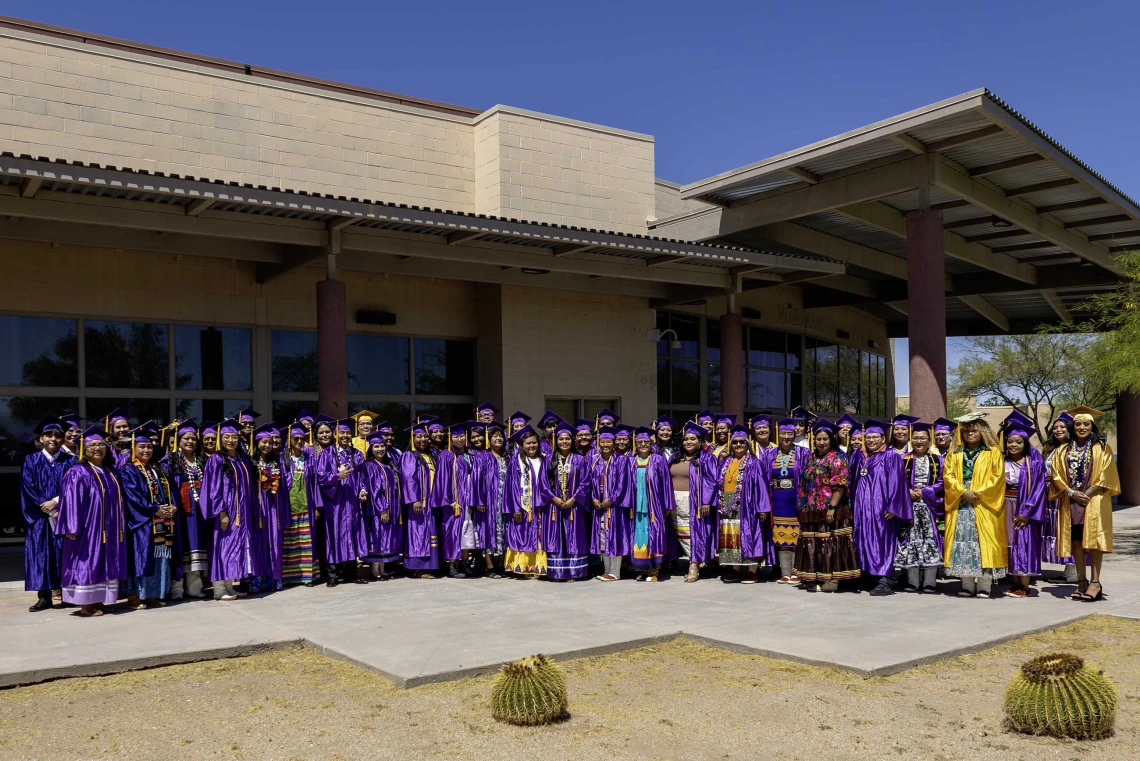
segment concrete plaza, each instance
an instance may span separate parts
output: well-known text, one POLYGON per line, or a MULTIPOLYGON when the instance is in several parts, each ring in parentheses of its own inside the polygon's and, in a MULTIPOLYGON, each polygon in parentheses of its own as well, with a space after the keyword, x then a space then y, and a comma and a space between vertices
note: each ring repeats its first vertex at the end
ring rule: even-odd
MULTIPOLYGON (((1106 600, 1093 605, 1067 600, 1073 585, 1048 580, 1038 581, 1039 598, 963 599, 950 594, 871 597, 867 593, 813 594, 769 582, 750 586, 708 580, 684 585, 679 575, 662 584, 580 582, 565 584, 526 580, 400 580, 364 585, 300 588, 230 603, 195 601, 89 619, 77 618, 71 608, 31 615, 25 610, 33 600, 16 581, 0 585, 0 687, 62 677, 95 675, 158 665, 247 654, 270 648, 302 645, 378 672, 406 687, 487 672, 507 661, 538 652, 564 659, 625 649, 682 634, 724 648, 846 668, 868 675, 892 673, 920 663, 970 651, 1097 613, 1140 618, 1140 507, 1115 512, 1117 552, 1105 561, 1106 600)), ((957 591, 957 581, 943 582, 943 592, 957 591)))

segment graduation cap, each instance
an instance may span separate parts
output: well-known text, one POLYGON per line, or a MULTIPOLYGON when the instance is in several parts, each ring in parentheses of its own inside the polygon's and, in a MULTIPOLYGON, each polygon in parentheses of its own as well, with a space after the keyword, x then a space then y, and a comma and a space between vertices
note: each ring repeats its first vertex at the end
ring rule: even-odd
POLYGON ((353 430, 355 435, 359 436, 359 426, 361 419, 366 418, 371 422, 374 422, 377 417, 377 414, 366 409, 365 410, 361 410, 350 416, 354 422, 354 426, 353 430))
POLYGON ((251 422, 255 422, 258 417, 260 417, 260 413, 252 409, 252 407, 248 407, 238 411, 237 419, 240 423, 251 422))
POLYGON ((337 421, 333 418, 323 413, 319 413, 313 417, 313 423, 314 427, 322 423, 326 423, 332 425, 337 421))
POLYGON ((635 427, 625 424, 619 424, 621 425, 612 426, 616 436, 621 436, 632 437, 635 430, 635 427))
POLYGON ((778 421, 777 426, 777 431, 795 431, 797 425, 804 422, 804 418, 786 417, 778 421))
POLYGON ((707 430, 696 422, 694 421, 687 421, 683 428, 683 435, 693 434, 703 441, 708 434, 707 430))
POLYGON ((438 416, 433 415, 424 413, 417 416, 414 422, 421 423, 425 425, 431 422, 438 420, 438 416))
POLYGON ((1029 417, 1014 408, 999 426, 1005 438, 1016 435, 1021 436, 1028 442, 1037 431, 1035 424, 1029 417))
POLYGON ((576 433, 579 432, 586 432, 593 433, 594 427, 594 421, 579 418, 574 424, 576 433))
POLYGON ((107 434, 103 427, 96 424, 92 424, 82 431, 80 438, 78 456, 82 459, 85 445, 94 442, 105 442, 107 434))
POLYGON ((131 430, 132 449, 135 444, 154 443, 160 432, 159 427, 152 421, 148 421, 131 430))
POLYGON ((489 424, 481 421, 471 420, 465 423, 468 433, 475 432, 483 432, 489 424))
POLYGON ((730 440, 737 439, 743 439, 748 440, 751 435, 749 428, 741 424, 736 424, 732 426, 730 434, 730 440))
POLYGON ((563 419, 557 425, 553 432, 553 435, 556 440, 561 433, 567 433, 573 438, 575 434, 575 428, 563 419))
POLYGON ((1105 413, 1085 405, 1081 405, 1066 411, 1071 415, 1074 422, 1094 422, 1096 418, 1102 417, 1105 413))
POLYGON ((413 434, 427 434, 427 422, 416 421, 404 431, 413 434))
POLYGON ((187 419, 178 423, 175 432, 176 437, 180 439, 184 435, 188 433, 197 433, 199 429, 197 422, 192 419, 187 419))
POLYGON ((754 429, 761 425, 767 426, 771 430, 772 416, 767 414, 757 414, 752 417, 749 422, 750 426, 754 429))
POLYGON ((709 421, 710 423, 713 419, 713 413, 707 409, 703 409, 695 414, 693 418, 693 422, 700 423, 704 421, 709 421))
POLYGON ((910 427, 916 422, 920 420, 920 418, 912 415, 900 413, 894 416, 891 422, 892 426, 910 427))
POLYGON ((610 420, 611 425, 615 425, 621 421, 621 417, 608 408, 603 408, 596 416, 597 421, 600 426, 604 420, 610 420))
POLYGON ((253 436, 254 441, 258 441, 266 438, 270 438, 279 432, 275 424, 273 423, 267 423, 255 429, 253 436))
POLYGON ((217 424, 217 432, 219 437, 226 434, 239 434, 241 426, 239 422, 235 419, 231 418, 227 418, 217 424))
POLYGON ((430 432, 436 430, 443 430, 448 426, 445 426, 444 422, 438 418, 435 418, 427 423, 427 430, 430 432))
POLYGON ((528 424, 532 418, 523 412, 517 410, 508 417, 508 422, 512 425, 517 423, 528 424))
POLYGON ((466 420, 461 422, 453 423, 447 427, 450 435, 453 436, 459 435, 460 436, 466 437, 469 428, 469 424, 466 420))
POLYGON ((381 421, 375 425, 375 433, 394 433, 394 429, 390 422, 386 421, 381 421))
POLYGON ((350 417, 337 420, 335 426, 336 431, 346 431, 355 432, 355 420, 350 417))
POLYGON ((386 440, 383 434, 379 431, 373 431, 368 435, 367 440, 370 449, 374 444, 379 443, 386 444, 386 440))
POLYGON ((958 424, 962 424, 978 422, 984 420, 988 413, 981 411, 973 411, 965 414, 954 419, 958 424))
POLYGON ((847 412, 835 420, 835 425, 837 426, 848 425, 853 426, 857 425, 859 421, 847 412))
POLYGON ((866 434, 877 433, 884 436, 892 429, 892 423, 877 419, 868 419, 864 424, 864 430, 866 434))
POLYGON ((717 425, 724 423, 731 427, 735 425, 737 418, 737 414, 718 413, 715 418, 715 422, 717 425))
POLYGON ((789 417, 809 422, 816 419, 818 416, 814 413, 801 406, 797 406, 789 412, 789 417))
POLYGON ((640 440, 647 440, 652 441, 655 437, 655 433, 653 429, 643 426, 642 426, 635 429, 633 437, 635 441, 640 440))
POLYGON ((207 434, 216 435, 216 428, 218 425, 218 421, 204 420, 199 429, 199 434, 203 436, 207 434))
POLYGON ((1066 411, 1059 414, 1057 421, 1062 421, 1071 424, 1075 421, 1072 416, 1066 411))
POLYGON ((556 424, 563 421, 563 418, 550 410, 548 408, 538 421, 537 424, 539 428, 545 428, 548 424, 552 422, 556 424))
POLYGON ((489 402, 484 402, 475 407, 474 410, 476 416, 484 412, 490 412, 492 415, 497 417, 500 411, 496 406, 489 402))
POLYGON ((77 413, 66 413, 58 417, 66 426, 65 430, 76 429, 81 429, 82 418, 77 413))
POLYGON ((531 436, 538 437, 537 432, 529 425, 523 425, 525 426, 510 436, 510 441, 517 444, 521 444, 525 439, 531 436))
POLYGON ((654 421, 653 429, 659 429, 662 425, 667 426, 671 429, 676 429, 676 420, 668 415, 660 416, 654 421))
POLYGON ((298 421, 291 425, 289 429, 289 434, 290 438, 296 437, 301 438, 306 438, 311 435, 309 429, 302 425, 298 421))
POLYGON ((295 418, 296 422, 307 422, 311 424, 315 421, 315 414, 306 409, 302 409, 295 418))
POLYGON ((66 430, 64 422, 58 417, 49 415, 42 418, 33 430, 37 436, 42 436, 46 431, 55 429, 62 433, 66 430))
POLYGON ((104 429, 107 431, 111 431, 115 422, 121 419, 129 423, 129 419, 126 412, 117 407, 105 415, 103 419, 104 423, 104 429))
POLYGON ((938 417, 933 424, 933 430, 936 432, 953 432, 958 427, 957 423, 944 417, 938 417))
POLYGON ((606 427, 598 431, 596 435, 598 440, 612 440, 616 438, 617 432, 611 427, 606 427))
POLYGON ((930 423, 919 421, 912 424, 911 429, 911 433, 912 439, 914 433, 923 432, 932 433, 934 425, 930 423))

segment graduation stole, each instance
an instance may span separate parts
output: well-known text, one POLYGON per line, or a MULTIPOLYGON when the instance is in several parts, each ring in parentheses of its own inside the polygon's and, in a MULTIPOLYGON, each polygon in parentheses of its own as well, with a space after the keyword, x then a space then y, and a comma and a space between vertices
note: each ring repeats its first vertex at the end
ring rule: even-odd
POLYGON ((528 523, 533 521, 533 474, 530 467, 529 460, 519 448, 518 457, 522 470, 521 477, 521 506, 523 511, 527 513, 527 519, 528 523))
MULTIPOLYGON (((652 471, 649 469, 649 465, 652 460, 652 454, 643 459, 638 456, 635 462, 635 467, 646 469, 646 485, 647 501, 649 509, 648 514, 650 523, 655 523, 655 519, 651 504, 653 491, 650 487, 650 476, 652 471)), ((634 517, 632 508, 630 514, 631 519, 634 517)))
MULTIPOLYGON (((97 467, 89 464, 91 470, 99 484, 101 494, 100 523, 102 530, 102 543, 106 545, 106 527, 105 523, 106 501, 106 487, 97 467)), ((109 474, 114 481, 119 494, 120 514, 121 517, 121 509, 124 502, 124 497, 119 479, 112 474, 109 474)), ((120 516, 119 525, 119 543, 123 542, 123 521, 120 516)))
POLYGON ((192 514, 199 501, 203 472, 203 463, 197 460, 191 460, 178 451, 175 461, 175 467, 185 475, 186 479, 182 484, 180 492, 182 497, 184 513, 188 515, 192 514))
POLYGON ((733 493, 732 503, 728 513, 721 512, 727 515, 733 510, 739 510, 739 505, 741 496, 743 481, 743 471, 750 455, 746 452, 743 458, 738 461, 731 457, 726 458, 720 467, 719 479, 723 489, 726 491, 729 484, 730 469, 733 462, 739 462, 737 472, 733 481, 734 488, 733 493))
MULTIPOLYGON (((235 466, 234 474, 235 480, 235 495, 234 514, 232 518, 233 526, 237 527, 240 526, 240 520, 241 514, 237 502, 237 475, 235 466)), ((248 469, 240 457, 236 456, 232 458, 232 462, 241 467, 243 476, 247 484, 250 482, 250 474, 248 469)), ((258 528, 263 529, 263 519, 259 510, 258 513, 258 528)), ((222 456, 231 459, 227 454, 222 456)))
MULTIPOLYGON (((133 459, 132 463, 146 479, 151 504, 169 504, 171 500, 171 491, 168 479, 163 471, 157 467, 146 464, 137 459, 133 459)), ((152 534, 155 544, 162 544, 168 546, 173 545, 173 525, 156 515, 152 520, 152 534)))
POLYGON ((433 456, 428 452, 424 452, 413 450, 425 469, 421 473, 421 491, 425 496, 424 502, 426 508, 426 495, 430 494, 432 489, 434 489, 434 481, 436 470, 436 464, 433 456))
MULTIPOLYGON (((555 452, 555 467, 560 494, 561 499, 566 500, 569 477, 572 470, 573 452, 569 455, 564 457, 559 453, 555 452)), ((553 522, 556 518, 556 507, 552 502, 550 518, 553 522)), ((574 512, 571 507, 570 516, 570 520, 574 522, 574 512)))
MULTIPOLYGON (((929 486, 941 479, 944 464, 940 464, 939 458, 932 453, 921 456, 929 459, 929 486)), ((904 463, 908 486, 913 488, 914 482, 914 461, 917 456, 912 453, 905 455, 904 463)))

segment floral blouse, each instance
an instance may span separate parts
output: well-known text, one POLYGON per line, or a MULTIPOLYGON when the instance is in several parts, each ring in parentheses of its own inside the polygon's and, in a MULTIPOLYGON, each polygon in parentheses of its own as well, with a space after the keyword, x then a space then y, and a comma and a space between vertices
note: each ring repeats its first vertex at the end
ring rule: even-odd
POLYGON ((807 461, 800 481, 798 510, 800 514, 799 518, 801 522, 816 522, 825 520, 834 490, 848 488, 848 468, 838 452, 833 450, 821 458, 814 455, 807 461))

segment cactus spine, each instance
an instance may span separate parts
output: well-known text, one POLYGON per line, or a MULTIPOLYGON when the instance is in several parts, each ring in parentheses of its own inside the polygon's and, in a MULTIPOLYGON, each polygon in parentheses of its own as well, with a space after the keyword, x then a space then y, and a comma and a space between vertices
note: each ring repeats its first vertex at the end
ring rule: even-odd
POLYGON ((1112 734, 1117 702, 1116 692, 1110 680, 1100 671, 1087 667, 1080 657, 1070 654, 1057 653, 1038 657, 1026 662, 1011 682, 1005 696, 1005 709, 1008 726, 1017 731, 1034 734, 1083 740, 1104 738, 1112 734))
POLYGON ((491 697, 493 716, 497 720, 517 725, 544 725, 569 717, 565 680, 561 669, 543 655, 536 655, 503 666, 492 688, 491 697))

